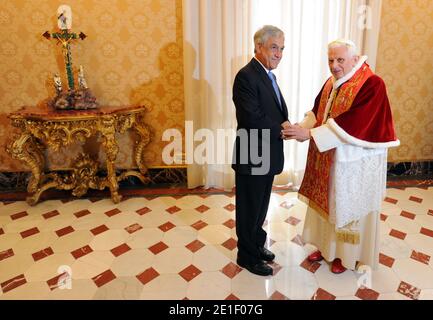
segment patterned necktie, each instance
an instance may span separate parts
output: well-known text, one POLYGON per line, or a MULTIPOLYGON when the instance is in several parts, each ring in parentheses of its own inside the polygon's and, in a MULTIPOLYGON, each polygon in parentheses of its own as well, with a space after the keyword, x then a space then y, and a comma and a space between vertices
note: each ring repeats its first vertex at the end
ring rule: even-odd
POLYGON ((282 109, 281 99, 280 92, 278 86, 276 82, 276 76, 270 71, 269 70, 268 77, 271 79, 273 87, 278 99, 279 103, 280 109, 282 109))

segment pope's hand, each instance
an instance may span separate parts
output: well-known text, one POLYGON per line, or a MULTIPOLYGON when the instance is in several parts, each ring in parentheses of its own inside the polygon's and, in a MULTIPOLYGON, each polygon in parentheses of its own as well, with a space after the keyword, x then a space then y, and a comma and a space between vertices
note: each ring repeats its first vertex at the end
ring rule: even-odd
POLYGON ((297 124, 290 125, 282 130, 281 133, 282 138, 286 140, 294 139, 298 141, 298 142, 302 142, 310 139, 311 135, 309 129, 303 128, 296 123, 297 124))

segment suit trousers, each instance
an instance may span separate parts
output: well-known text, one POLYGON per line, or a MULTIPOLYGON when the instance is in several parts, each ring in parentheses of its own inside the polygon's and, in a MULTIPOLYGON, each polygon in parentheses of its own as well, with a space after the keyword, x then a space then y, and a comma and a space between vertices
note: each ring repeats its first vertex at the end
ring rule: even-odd
POLYGON ((237 257, 245 263, 254 264, 261 261, 258 248, 263 247, 266 241, 267 232, 262 227, 265 220, 269 204, 271 194, 274 175, 241 175, 236 172, 236 232, 238 240, 237 242, 238 252, 237 257))

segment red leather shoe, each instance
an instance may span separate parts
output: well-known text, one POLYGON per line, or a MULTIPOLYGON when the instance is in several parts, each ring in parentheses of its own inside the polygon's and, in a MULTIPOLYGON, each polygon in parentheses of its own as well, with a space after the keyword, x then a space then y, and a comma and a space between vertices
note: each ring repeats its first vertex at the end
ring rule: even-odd
POLYGON ((315 262, 323 260, 323 258, 320 251, 318 250, 314 252, 307 257, 307 259, 311 262, 315 262))
POLYGON ((338 274, 343 273, 346 269, 341 263, 341 259, 337 258, 332 262, 331 270, 334 274, 338 274))

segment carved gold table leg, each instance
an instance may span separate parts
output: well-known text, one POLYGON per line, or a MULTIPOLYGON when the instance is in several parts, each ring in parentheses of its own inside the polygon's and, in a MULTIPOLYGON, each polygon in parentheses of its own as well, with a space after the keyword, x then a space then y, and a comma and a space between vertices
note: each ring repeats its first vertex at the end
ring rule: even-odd
POLYGON ((31 206, 38 202, 40 194, 40 185, 43 174, 42 174, 45 163, 43 152, 44 148, 31 134, 24 132, 10 145, 7 148, 8 153, 10 153, 13 158, 24 162, 31 168, 32 175, 28 184, 27 189, 28 193, 32 195, 26 199, 31 206))
POLYGON ((111 197, 114 203, 119 203, 122 197, 119 195, 118 190, 119 189, 115 169, 115 162, 119 149, 117 143, 115 139, 115 129, 114 122, 115 120, 113 116, 103 116, 100 122, 100 130, 103 139, 102 143, 106 156, 107 175, 107 179, 111 194, 111 197))
POLYGON ((147 168, 144 164, 144 154, 145 146, 150 142, 151 134, 148 126, 143 123, 142 114, 139 114, 133 126, 133 128, 139 136, 138 141, 137 139, 134 152, 134 156, 135 162, 140 172, 143 177, 142 182, 145 183, 149 182, 150 179, 147 176, 146 178, 147 168))

